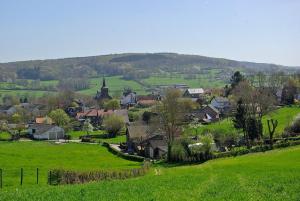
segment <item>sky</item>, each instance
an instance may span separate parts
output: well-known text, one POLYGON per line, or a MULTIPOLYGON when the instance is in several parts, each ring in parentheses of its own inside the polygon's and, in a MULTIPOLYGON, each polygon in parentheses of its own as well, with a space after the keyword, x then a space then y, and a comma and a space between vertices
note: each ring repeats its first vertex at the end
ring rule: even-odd
POLYGON ((48 59, 121 53, 131 52, 138 53, 171 52, 187 54, 193 54, 247 61, 273 63, 300 67, 300 0, 25 0, 0 0, 0 62, 41 59, 48 59))

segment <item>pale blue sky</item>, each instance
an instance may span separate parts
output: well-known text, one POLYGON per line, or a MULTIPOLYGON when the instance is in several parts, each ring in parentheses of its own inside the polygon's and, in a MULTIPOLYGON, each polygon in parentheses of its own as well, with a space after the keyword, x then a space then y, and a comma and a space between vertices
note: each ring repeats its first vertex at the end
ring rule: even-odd
POLYGON ((261 62, 268 62, 286 65, 295 65, 300 66, 300 0, 105 0, 0 0, 0 62, 35 59, 58 58, 129 52, 173 52, 191 54, 195 54, 241 60, 261 62))

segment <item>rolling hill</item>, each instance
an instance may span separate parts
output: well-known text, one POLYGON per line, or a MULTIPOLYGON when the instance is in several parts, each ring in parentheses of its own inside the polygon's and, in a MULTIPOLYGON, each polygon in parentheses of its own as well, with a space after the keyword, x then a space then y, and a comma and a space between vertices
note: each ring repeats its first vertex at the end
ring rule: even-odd
POLYGON ((188 55, 172 53, 127 53, 125 54, 116 54, 96 56, 70 58, 56 59, 23 61, 4 63, 0 63, 0 69, 2 73, 0 79, 4 79, 10 77, 28 79, 34 79, 49 80, 58 79, 64 77, 94 77, 105 74, 108 75, 122 75, 126 78, 132 78, 136 79, 149 77, 151 75, 155 74, 170 73, 193 74, 205 74, 212 70, 217 70, 219 74, 225 77, 231 74, 233 71, 240 70, 246 73, 251 73, 260 71, 269 72, 283 71, 292 73, 298 70, 298 68, 272 64, 248 62, 244 62, 226 59, 194 55, 188 55))

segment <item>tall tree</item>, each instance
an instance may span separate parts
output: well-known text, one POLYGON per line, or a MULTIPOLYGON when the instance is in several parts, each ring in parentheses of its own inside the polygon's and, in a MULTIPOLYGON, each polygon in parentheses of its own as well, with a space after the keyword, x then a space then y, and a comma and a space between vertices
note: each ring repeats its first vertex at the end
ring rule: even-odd
POLYGON ((278 121, 273 119, 268 119, 267 122, 269 133, 269 138, 270 148, 273 148, 273 136, 278 125, 278 121))
POLYGON ((157 114, 159 114, 160 121, 162 130, 165 132, 168 144, 168 160, 170 160, 171 152, 171 148, 175 138, 176 134, 179 134, 181 130, 181 124, 186 112, 187 106, 180 100, 181 96, 181 92, 179 90, 175 89, 168 89, 166 91, 164 99, 157 105, 155 109, 157 114))
POLYGON ((244 76, 238 71, 236 71, 231 78, 230 83, 231 81, 231 87, 232 89, 236 86, 242 81, 245 80, 244 76))
POLYGON ((89 133, 93 131, 94 127, 93 126, 90 122, 90 119, 86 119, 83 125, 83 131, 86 131, 87 133, 88 136, 89 134, 89 133))
POLYGON ((64 110, 60 109, 55 109, 57 110, 52 110, 49 114, 48 116, 54 121, 56 125, 66 128, 64 127, 67 127, 70 121, 70 119, 68 115, 66 114, 64 110))
POLYGON ((246 131, 246 126, 247 114, 246 107, 243 102, 242 98, 240 98, 237 102, 236 107, 236 111, 234 115, 233 122, 233 124, 236 129, 240 129, 242 130, 244 135, 244 139, 247 140, 246 131))
POLYGON ((103 122, 105 128, 108 132, 110 137, 115 137, 120 131, 124 126, 125 125, 124 120, 121 116, 118 116, 114 114, 107 117, 105 118, 103 122))

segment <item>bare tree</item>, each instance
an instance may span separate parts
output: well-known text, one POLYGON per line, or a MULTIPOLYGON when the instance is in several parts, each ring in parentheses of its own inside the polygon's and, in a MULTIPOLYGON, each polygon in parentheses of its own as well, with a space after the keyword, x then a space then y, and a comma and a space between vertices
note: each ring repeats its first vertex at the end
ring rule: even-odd
POLYGON ((181 133, 181 125, 185 115, 187 107, 187 102, 181 101, 181 93, 179 90, 175 89, 168 89, 166 92, 165 98, 156 106, 155 110, 158 115, 159 115, 159 119, 162 127, 162 130, 165 132, 168 143, 168 159, 170 159, 171 149, 172 144, 177 134, 181 133))
POLYGON ((267 122, 269 133, 269 138, 270 148, 274 147, 273 146, 273 136, 275 132, 276 128, 278 125, 278 121, 273 119, 268 119, 267 122))

